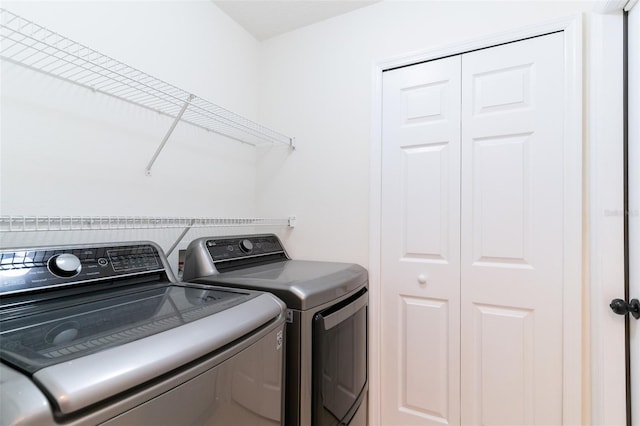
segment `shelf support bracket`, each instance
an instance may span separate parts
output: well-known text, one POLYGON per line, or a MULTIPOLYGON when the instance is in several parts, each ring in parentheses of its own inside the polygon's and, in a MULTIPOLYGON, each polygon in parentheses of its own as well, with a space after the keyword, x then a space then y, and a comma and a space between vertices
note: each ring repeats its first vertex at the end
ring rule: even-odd
POLYGON ((164 137, 147 166, 145 170, 145 174, 150 177, 151 173, 151 169, 154 163, 167 142, 172 133, 185 112, 190 103, 195 97, 193 94, 190 94, 168 130, 164 137))
POLYGON ((195 219, 191 219, 190 223, 184 229, 180 235, 173 244, 166 252, 165 254, 167 258, 168 258, 178 245, 183 239, 195 223, 195 219))

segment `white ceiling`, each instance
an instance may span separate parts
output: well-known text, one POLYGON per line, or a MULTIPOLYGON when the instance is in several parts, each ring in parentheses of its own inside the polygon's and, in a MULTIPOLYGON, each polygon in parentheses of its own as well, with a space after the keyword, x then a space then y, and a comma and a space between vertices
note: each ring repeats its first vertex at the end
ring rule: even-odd
POLYGON ((278 1, 270 0, 212 0, 217 6, 260 41, 308 25, 376 3, 381 0, 368 1, 356 0, 282 0, 278 1))

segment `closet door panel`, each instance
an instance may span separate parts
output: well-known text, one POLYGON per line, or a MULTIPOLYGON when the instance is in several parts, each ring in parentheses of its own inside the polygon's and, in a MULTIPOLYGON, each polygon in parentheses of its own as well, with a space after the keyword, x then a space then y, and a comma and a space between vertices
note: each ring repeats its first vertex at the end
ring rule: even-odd
POLYGON ((435 425, 459 423, 460 399, 459 386, 460 268, 459 241, 460 233, 460 56, 384 72, 383 81, 382 215, 381 288, 382 350, 381 357, 382 420, 384 425, 435 425))
POLYGON ((563 48, 563 33, 556 33, 466 54, 462 58, 462 107, 461 282, 462 424, 514 424, 545 425, 562 423, 563 237, 563 48))

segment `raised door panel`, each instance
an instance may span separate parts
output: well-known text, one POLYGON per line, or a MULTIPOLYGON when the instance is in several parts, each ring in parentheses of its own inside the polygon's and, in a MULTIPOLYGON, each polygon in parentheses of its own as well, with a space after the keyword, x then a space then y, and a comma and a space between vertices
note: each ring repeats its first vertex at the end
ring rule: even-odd
POLYGON ((404 259, 419 259, 446 262, 448 257, 448 226, 449 221, 446 184, 448 179, 449 148, 447 143, 441 143, 412 147, 402 148, 403 185, 405 192, 403 196, 403 208, 404 218, 402 232, 403 245, 402 250, 404 259), (423 182, 430 182, 426 186, 423 182))
POLYGON ((562 423, 563 367, 562 363, 563 297, 563 153, 564 149, 563 116, 563 33, 557 33, 465 54, 462 59, 462 153, 461 282, 462 424, 511 425, 516 424, 545 425, 562 423))
POLYGON ((402 407, 405 412, 413 413, 419 417, 426 417, 436 419, 450 419, 450 412, 447 389, 450 386, 447 369, 424 368, 425 365, 442 366, 447 366, 449 362, 449 353, 447 344, 449 331, 448 325, 449 321, 448 316, 449 307, 446 301, 422 298, 402 297, 401 302, 402 328, 401 363, 403 370, 404 384, 401 397, 402 407), (434 346, 434 342, 443 343, 438 346, 434 346))
POLYGON ((382 290, 382 350, 381 357, 382 420, 385 425, 427 425, 459 423, 459 347, 460 295, 459 291, 460 183, 460 56, 385 72, 383 79, 382 218, 381 286, 382 290))

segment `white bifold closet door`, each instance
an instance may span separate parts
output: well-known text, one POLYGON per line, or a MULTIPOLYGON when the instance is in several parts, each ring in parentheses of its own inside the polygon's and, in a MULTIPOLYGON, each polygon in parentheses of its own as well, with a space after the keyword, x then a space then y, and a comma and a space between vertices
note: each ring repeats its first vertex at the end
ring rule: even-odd
POLYGON ((383 133, 381 275, 382 325, 382 425, 410 425, 422 420, 422 424, 459 424, 460 398, 460 110, 460 55, 384 73, 383 133))
POLYGON ((556 33, 385 72, 383 79, 383 114, 381 268, 381 354, 382 424, 391 425, 481 424, 486 425, 546 425, 562 423, 563 376, 563 216, 564 76, 563 33, 556 33))
POLYGON ((504 425, 557 425, 562 423, 563 243, 563 75, 564 49, 562 32, 463 55, 462 208, 461 286, 462 290, 461 345, 463 424, 504 425))

